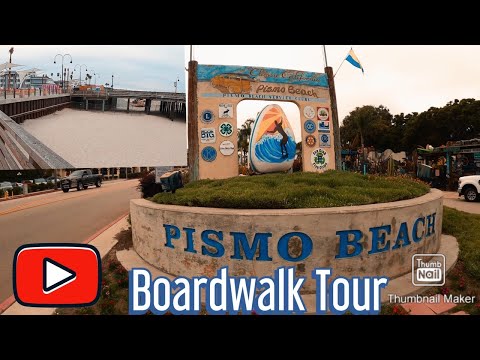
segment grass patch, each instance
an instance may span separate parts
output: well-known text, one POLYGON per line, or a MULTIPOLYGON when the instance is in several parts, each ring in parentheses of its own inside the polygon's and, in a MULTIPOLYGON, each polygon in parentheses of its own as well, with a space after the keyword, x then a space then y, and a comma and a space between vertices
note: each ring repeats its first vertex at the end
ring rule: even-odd
POLYGON ((269 174, 254 176, 242 176, 219 180, 202 180, 189 183, 183 188, 177 190, 175 194, 169 193, 159 193, 149 199, 160 204, 222 208, 249 209, 282 209, 348 206, 372 204, 410 199, 429 193, 429 186, 422 182, 406 177, 389 177, 374 175, 363 175, 355 173, 330 170, 321 174, 305 172, 289 174, 269 174))
MULTIPOLYGON (((453 268, 447 275, 445 285, 441 287, 434 287, 430 289, 422 295, 432 295, 437 294, 459 296, 474 296, 476 301, 472 304, 459 304, 448 312, 453 313, 460 311, 464 311, 471 315, 480 315, 480 215, 468 213, 444 206, 443 227, 442 233, 454 236, 458 240, 459 246, 459 257, 457 262, 453 268)), ((391 307, 384 310, 382 305, 382 313, 390 314, 391 307)))
POLYGON ((459 259, 465 263, 465 270, 468 275, 480 282, 480 215, 463 212, 452 208, 444 207, 443 228, 443 233, 456 237, 459 243, 460 250, 459 259))

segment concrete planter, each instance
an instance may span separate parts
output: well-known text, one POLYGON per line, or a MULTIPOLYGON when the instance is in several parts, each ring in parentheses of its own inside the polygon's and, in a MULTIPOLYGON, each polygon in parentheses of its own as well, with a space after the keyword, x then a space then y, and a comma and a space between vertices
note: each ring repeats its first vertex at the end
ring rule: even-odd
POLYGON ((332 276, 386 276, 394 278, 411 271, 411 256, 417 253, 436 253, 440 246, 443 210, 442 192, 433 188, 428 194, 414 199, 380 204, 346 207, 281 210, 244 210, 161 205, 142 199, 131 200, 130 206, 134 249, 148 263, 169 274, 188 277, 201 276, 214 276, 217 270, 224 266, 229 266, 229 276, 273 276, 275 270, 282 266, 295 266, 297 276, 306 276, 306 282, 302 289, 309 291, 315 291, 315 283, 311 275, 312 270, 319 267, 332 268, 332 276))

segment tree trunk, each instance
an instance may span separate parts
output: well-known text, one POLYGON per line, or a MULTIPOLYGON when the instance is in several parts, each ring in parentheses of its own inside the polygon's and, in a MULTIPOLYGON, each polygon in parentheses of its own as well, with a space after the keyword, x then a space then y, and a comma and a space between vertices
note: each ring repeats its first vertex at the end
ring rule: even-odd
POLYGON ((360 130, 361 144, 362 151, 363 157, 364 162, 366 157, 365 155, 364 140, 363 134, 362 130, 360 130))

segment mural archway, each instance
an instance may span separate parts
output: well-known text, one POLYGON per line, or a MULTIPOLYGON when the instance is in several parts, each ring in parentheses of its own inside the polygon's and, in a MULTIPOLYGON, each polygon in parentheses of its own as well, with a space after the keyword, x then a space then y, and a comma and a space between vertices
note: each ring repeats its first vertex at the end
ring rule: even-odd
MULTIPOLYGON (((255 130, 257 139, 261 137, 261 127, 271 137, 274 143, 269 145, 267 138, 264 145, 257 142, 256 148, 257 153, 261 156, 260 152, 267 146, 269 151, 262 153, 272 155, 276 158, 277 163, 288 162, 292 165, 297 153, 297 143, 302 141, 300 128, 301 124, 300 115, 300 110, 296 104, 292 102, 282 101, 256 100, 244 99, 239 102, 236 107, 237 111, 238 157, 240 165, 246 166, 251 165, 250 152, 250 140, 255 130), (286 120, 271 115, 267 122, 262 120, 269 114, 275 116, 267 108, 268 106, 271 110, 273 105, 279 106, 284 116, 286 120), (289 136, 287 147, 288 147, 288 154, 283 154, 282 139, 284 135, 289 136), (280 124, 285 133, 282 134, 275 129, 274 120, 280 120, 280 124), (263 122, 263 126, 259 126, 259 122, 263 122), (246 136, 249 132, 250 136, 246 136)), ((255 171, 254 165, 249 167, 255 171)), ((282 171, 278 169, 275 171, 282 171)))
POLYGON ((263 100, 293 102, 298 106, 300 112, 302 147, 302 171, 319 172, 335 168, 335 158, 331 114, 331 108, 327 77, 326 74, 283 69, 242 66, 218 65, 199 65, 197 71, 195 100, 197 105, 197 119, 188 119, 197 122, 198 142, 192 146, 198 146, 198 151, 195 151, 197 158, 192 160, 198 167, 198 179, 220 179, 238 176, 237 141, 236 129, 237 121, 237 106, 243 100, 263 100))

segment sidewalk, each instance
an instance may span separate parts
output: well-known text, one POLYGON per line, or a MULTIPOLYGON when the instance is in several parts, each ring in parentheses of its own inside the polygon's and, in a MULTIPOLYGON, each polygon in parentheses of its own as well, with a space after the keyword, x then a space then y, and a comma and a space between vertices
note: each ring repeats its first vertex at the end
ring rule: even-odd
MULTIPOLYGON (((115 235, 124 230, 128 229, 129 225, 127 221, 128 216, 124 216, 92 239, 88 239, 84 243, 89 243, 97 248, 102 258, 106 255, 117 242, 115 235)), ((27 307, 21 305, 14 301, 13 304, 6 309, 1 315, 54 315, 56 308, 49 308, 27 307)))
MULTIPOLYGON (((48 194, 48 193, 59 192, 61 191, 61 187, 56 189, 52 189, 40 191, 32 192, 27 194, 23 194, 11 196, 8 196, 8 198, 2 197, 0 197, 0 202, 18 199, 34 196, 48 194)), ((128 179, 123 178, 119 179, 109 180, 104 180, 101 185, 115 184, 121 182, 135 180, 139 180, 137 179, 128 179)))

